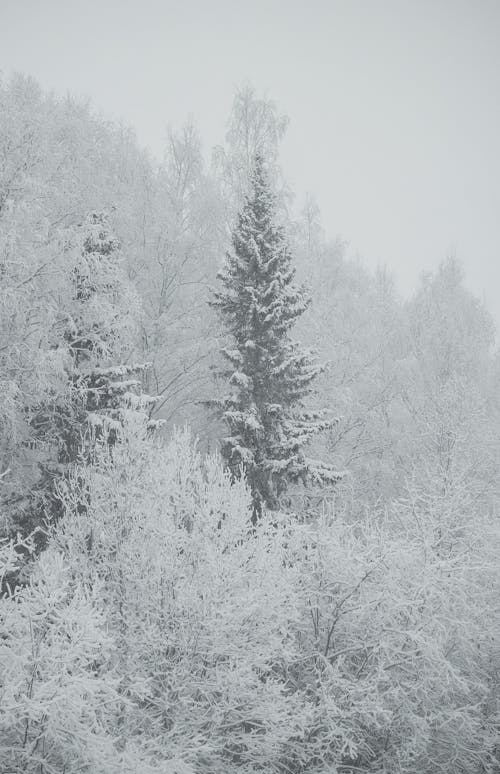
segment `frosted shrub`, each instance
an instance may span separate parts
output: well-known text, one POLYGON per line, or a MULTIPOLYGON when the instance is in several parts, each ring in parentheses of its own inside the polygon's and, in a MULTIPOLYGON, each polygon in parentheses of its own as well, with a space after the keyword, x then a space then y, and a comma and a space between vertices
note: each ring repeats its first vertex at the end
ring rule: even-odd
MULTIPOLYGON (((104 762, 113 760, 114 750, 111 735, 106 731, 110 710, 119 698, 115 688, 115 677, 107 669, 112 642, 104 630, 104 619, 97 591, 75 582, 64 557, 54 550, 49 550, 40 557, 29 585, 0 598, 0 771, 6 772, 48 773, 92 771, 96 774, 121 771, 120 766, 112 767, 104 762)), ((10 544, 4 547, 0 561, 3 573, 13 571, 17 555, 10 544)))
MULTIPOLYGON (((167 446, 134 423, 115 446, 96 453, 94 465, 78 468, 59 491, 66 510, 37 564, 29 586, 0 601, 2 615, 0 713, 1 771, 152 774, 257 774, 391 773, 406 774, 494 774, 498 719, 498 526, 491 519, 461 512, 454 523, 449 501, 408 495, 388 513, 355 525, 327 515, 308 525, 276 512, 251 525, 251 495, 242 479, 232 484, 216 456, 201 460, 187 433, 178 433, 167 446)), ((10 573, 15 555, 6 546, 2 562, 10 573)))
POLYGON ((120 679, 119 689, 127 702, 116 723, 121 745, 140 744, 145 759, 152 761, 175 759, 202 771, 243 771, 276 770, 304 699, 293 695, 277 667, 293 652, 292 623, 298 616, 294 598, 298 568, 285 563, 285 528, 262 521, 255 530, 250 523, 251 498, 243 481, 231 485, 218 459, 211 458, 203 465, 186 434, 178 434, 168 447, 130 434, 127 441, 104 453, 93 468, 81 469, 64 494, 67 512, 53 540, 67 558, 80 584, 101 584, 108 629, 115 642, 115 670, 120 679))
POLYGON ((313 711, 305 738, 310 771, 326 772, 332 764, 344 772, 413 772, 423 774, 494 771, 492 760, 499 719, 490 700, 494 689, 494 642, 498 640, 498 571, 499 530, 493 525, 483 531, 474 524, 451 553, 436 538, 437 529, 436 514, 425 522, 399 502, 393 517, 384 521, 378 519, 353 527, 324 518, 311 535, 311 545, 301 578, 303 620, 297 634, 304 655, 295 670, 295 681, 313 693, 313 711))

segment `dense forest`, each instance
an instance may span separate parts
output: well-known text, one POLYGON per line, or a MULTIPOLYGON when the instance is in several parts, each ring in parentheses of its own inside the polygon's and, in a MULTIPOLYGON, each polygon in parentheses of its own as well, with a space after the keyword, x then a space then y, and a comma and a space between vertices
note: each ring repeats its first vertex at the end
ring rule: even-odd
POLYGON ((387 270, 371 272, 349 256, 344 242, 327 238, 313 197, 298 205, 280 163, 279 150, 288 122, 274 102, 261 98, 248 85, 236 92, 221 145, 204 149, 193 121, 168 133, 161 161, 142 149, 130 128, 107 121, 83 100, 44 93, 34 79, 18 75, 0 83, 0 766, 1 774, 354 774, 493 774, 500 771, 500 361, 492 315, 468 289, 459 263, 445 256, 437 271, 423 276, 411 299, 401 299, 387 270))

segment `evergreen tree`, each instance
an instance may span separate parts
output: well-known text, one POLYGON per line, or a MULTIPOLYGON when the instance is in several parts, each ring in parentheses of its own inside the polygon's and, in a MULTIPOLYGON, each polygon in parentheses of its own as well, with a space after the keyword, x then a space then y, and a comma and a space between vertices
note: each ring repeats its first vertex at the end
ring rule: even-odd
POLYGON ((274 510, 278 505, 280 496, 291 482, 324 484, 337 482, 341 476, 329 466, 306 456, 304 449, 315 434, 332 425, 323 412, 305 411, 304 400, 312 391, 312 383, 323 367, 315 362, 308 352, 290 337, 291 328, 309 304, 304 288, 295 285, 291 254, 283 230, 276 222, 276 201, 267 177, 263 158, 257 155, 251 181, 251 190, 239 215, 224 269, 218 274, 223 288, 215 291, 211 304, 217 308, 225 328, 234 341, 234 347, 221 350, 229 366, 220 373, 229 380, 230 392, 217 402, 218 411, 228 430, 221 444, 222 455, 233 476, 238 477, 244 471, 253 494, 255 519, 260 514, 262 503, 274 510))
POLYGON ((31 428, 31 445, 39 450, 39 477, 35 486, 21 502, 19 509, 12 520, 12 531, 26 535, 34 531, 37 548, 44 547, 46 538, 44 525, 59 518, 62 511, 57 484, 83 456, 91 459, 96 442, 113 444, 126 418, 132 415, 153 429, 159 421, 149 420, 150 407, 158 400, 141 392, 141 376, 148 364, 123 364, 123 357, 130 348, 133 334, 133 306, 136 298, 129 285, 119 244, 111 230, 105 213, 92 213, 77 229, 68 235, 62 248, 67 254, 68 303, 61 310, 62 334, 53 343, 54 348, 63 349, 66 366, 66 384, 63 390, 30 409, 27 419, 31 428))
MULTIPOLYGON (((125 416, 137 411, 143 420, 148 421, 149 410, 158 399, 141 393, 141 374, 148 368, 148 364, 116 364, 131 347, 133 334, 130 311, 136 300, 128 284, 119 243, 111 230, 105 213, 91 213, 80 233, 81 247, 79 259, 72 271, 72 279, 74 288, 72 313, 69 317, 70 323, 65 335, 73 361, 71 379, 80 407, 84 413, 83 429, 88 445, 94 443, 97 436, 113 444, 125 416)), ((150 428, 156 426, 157 422, 149 421, 150 428)), ((80 427, 80 448, 83 441, 80 427)))

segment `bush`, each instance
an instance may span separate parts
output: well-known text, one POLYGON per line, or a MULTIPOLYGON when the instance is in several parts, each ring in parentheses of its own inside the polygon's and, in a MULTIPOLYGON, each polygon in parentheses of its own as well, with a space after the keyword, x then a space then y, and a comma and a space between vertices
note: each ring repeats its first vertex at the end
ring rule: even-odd
POLYGON ((255 773, 397 772, 423 774, 495 771, 494 744, 499 731, 494 676, 498 666, 497 574, 498 528, 486 519, 462 519, 459 529, 438 516, 446 504, 414 498, 398 502, 392 512, 353 526, 329 513, 310 525, 274 513, 251 525, 251 497, 243 480, 232 484, 216 456, 201 460, 187 433, 177 433, 168 445, 147 437, 141 427, 130 427, 120 443, 97 454, 94 465, 80 467, 60 492, 66 510, 37 564, 30 585, 0 601, 3 616, 0 761, 2 771, 70 772, 255 773))

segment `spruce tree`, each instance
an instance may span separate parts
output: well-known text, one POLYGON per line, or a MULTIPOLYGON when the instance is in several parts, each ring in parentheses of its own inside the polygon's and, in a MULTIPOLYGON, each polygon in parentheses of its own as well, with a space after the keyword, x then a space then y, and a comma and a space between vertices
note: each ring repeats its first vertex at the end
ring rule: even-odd
POLYGON ((43 548, 46 539, 45 525, 58 519, 62 510, 57 485, 82 458, 91 459, 96 443, 113 444, 127 417, 133 416, 153 429, 160 422, 149 419, 150 409, 157 399, 141 393, 141 376, 148 364, 123 364, 123 356, 131 347, 132 330, 130 308, 135 298, 127 280, 120 246, 110 227, 105 213, 90 213, 80 226, 65 235, 62 248, 67 257, 68 296, 60 315, 63 331, 53 343, 54 349, 63 350, 66 364, 66 385, 49 400, 33 407, 27 419, 31 428, 31 444, 40 450, 38 481, 13 515, 11 531, 25 535, 35 531, 36 548, 43 548))
MULTIPOLYGON (((129 364, 117 363, 126 350, 130 350, 133 332, 126 321, 131 319, 127 303, 134 303, 133 294, 126 298, 130 291, 126 277, 119 243, 112 231, 105 213, 91 213, 83 225, 79 236, 80 252, 78 260, 72 271, 72 280, 74 289, 72 313, 66 335, 72 359, 71 379, 79 407, 83 410, 84 445, 91 446, 98 437, 112 444, 126 416, 138 412, 144 421, 148 421, 149 411, 158 399, 141 393, 141 375, 150 364, 129 364)), ((149 419, 150 428, 159 423, 149 419)), ((79 427, 80 445, 83 436, 79 427)))
POLYGON ((229 382, 229 392, 217 402, 218 412, 228 430, 221 442, 221 453, 233 476, 238 477, 244 471, 254 497, 254 519, 260 515, 262 504, 273 510, 278 507, 280 497, 292 482, 323 484, 337 482, 341 476, 329 466, 306 456, 305 447, 318 432, 331 426, 325 412, 305 411, 304 400, 313 390, 313 382, 323 367, 289 335, 294 324, 309 304, 305 289, 294 284, 292 257, 283 229, 277 223, 276 200, 267 177, 263 159, 259 155, 255 160, 250 189, 232 235, 232 250, 227 253, 225 267, 218 275, 222 287, 214 292, 211 304, 217 308, 224 327, 234 345, 221 350, 227 365, 220 373, 229 382))

